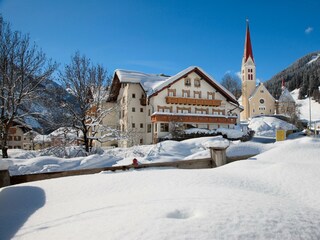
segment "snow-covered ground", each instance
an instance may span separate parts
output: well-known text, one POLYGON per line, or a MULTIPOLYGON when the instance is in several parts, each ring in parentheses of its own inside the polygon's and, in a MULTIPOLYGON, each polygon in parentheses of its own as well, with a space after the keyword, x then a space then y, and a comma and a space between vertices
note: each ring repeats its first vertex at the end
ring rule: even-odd
POLYGON ((273 139, 276 135, 276 131, 279 129, 286 130, 286 131, 291 130, 296 130, 297 128, 293 125, 282 120, 274 117, 262 116, 258 117, 256 117, 250 120, 248 127, 253 130, 255 131, 255 136, 273 137, 273 139))
MULTIPOLYGON (((13 149, 8 151, 11 158, 7 159, 9 166, 10 174, 15 175, 46 172, 73 170, 87 168, 93 168, 132 164, 132 159, 137 158, 139 162, 143 163, 160 162, 182 160, 186 160, 210 157, 209 151, 205 146, 210 142, 220 142, 224 140, 221 136, 216 137, 208 137, 196 139, 191 139, 179 142, 170 140, 152 145, 135 146, 130 148, 117 148, 106 150, 100 154, 96 154, 85 157, 76 157, 67 159, 49 156, 42 156, 42 152, 38 151, 26 151, 13 149)), ((232 141, 227 151, 227 156, 240 156, 248 154, 258 154, 273 147, 272 144, 265 144, 248 142, 232 141)))
MULTIPOLYGON (((302 105, 300 106, 300 110, 301 116, 300 114, 300 119, 303 119, 309 121, 310 117, 309 110, 309 98, 304 99, 300 100, 298 99, 299 93, 299 89, 297 89, 293 91, 292 90, 291 94, 297 104, 302 105)), ((311 120, 314 121, 320 121, 320 104, 313 100, 311 100, 311 120)))
MULTIPOLYGON (((259 239, 320 239, 320 205, 319 176, 320 162, 319 153, 320 139, 307 137, 264 145, 272 147, 251 159, 231 163, 218 168, 197 170, 161 169, 136 170, 116 173, 104 172, 91 175, 70 177, 27 183, 0 189, 0 239, 144 239, 259 239)), ((198 142, 188 141, 180 143, 169 141, 159 146, 142 147, 130 152, 127 156, 141 152, 150 153, 144 156, 144 161, 179 158, 191 156, 205 150, 200 147, 207 139, 198 139, 198 142), (167 152, 162 152, 161 148, 167 152)), ((243 143, 236 142, 236 147, 243 143)))

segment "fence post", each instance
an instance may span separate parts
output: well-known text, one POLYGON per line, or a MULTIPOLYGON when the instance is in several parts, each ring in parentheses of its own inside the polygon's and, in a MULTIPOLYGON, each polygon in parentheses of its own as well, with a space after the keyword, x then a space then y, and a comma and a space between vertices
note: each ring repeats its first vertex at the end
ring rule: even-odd
POLYGON ((11 185, 10 184, 10 177, 8 168, 4 169, 1 169, 0 167, 0 188, 7 186, 11 185))
POLYGON ((224 165, 227 163, 226 154, 226 149, 229 147, 227 146, 225 147, 209 147, 210 151, 211 158, 215 163, 217 167, 224 165))

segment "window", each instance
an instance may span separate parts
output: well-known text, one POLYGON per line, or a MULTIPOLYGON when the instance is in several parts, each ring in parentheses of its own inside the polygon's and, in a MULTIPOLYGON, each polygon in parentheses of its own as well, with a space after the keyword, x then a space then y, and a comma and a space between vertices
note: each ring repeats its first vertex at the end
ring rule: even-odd
POLYGON ((185 86, 191 86, 191 80, 188 76, 186 79, 185 77, 185 86))
POLYGON ((168 96, 172 97, 176 96, 176 89, 168 89, 168 96))
POLYGON ((182 90, 182 96, 185 97, 190 97, 190 90, 182 90))
POLYGON ((135 128, 135 123, 132 123, 132 128, 135 128))
POLYGON ((260 93, 264 93, 264 90, 260 90, 260 93))
POLYGON ((253 80, 253 69, 248 69, 248 80, 253 80))
POLYGON ((140 128, 143 128, 143 123, 140 123, 140 128))
POLYGON ((140 108, 140 112, 143 112, 143 108, 140 108))
POLYGON ((132 98, 135 98, 136 97, 134 92, 132 95, 132 98))
POLYGON ((160 123, 160 131, 163 132, 168 132, 169 130, 169 124, 167 123, 160 123))
POLYGON ((260 99, 259 101, 261 104, 265 104, 263 103, 265 102, 264 99, 260 99))
POLYGON ((155 123, 154 126, 154 132, 157 132, 158 131, 157 127, 157 123, 155 123))
POLYGON ((140 139, 140 144, 143 144, 143 139, 140 139))
POLYGON ((123 109, 122 111, 122 117, 126 116, 125 115, 125 111, 123 109))
POLYGON ((148 110, 148 116, 152 115, 151 114, 151 110, 149 108, 148 110))
POLYGON ((207 98, 213 100, 215 95, 214 94, 213 92, 207 92, 207 98))
POLYGON ((194 91, 194 98, 198 98, 201 99, 201 91, 194 91))
POLYGON ((259 110, 261 111, 265 111, 267 109, 263 106, 259 106, 259 110))
POLYGON ((132 112, 135 112, 135 107, 132 107, 132 112))
POLYGON ((21 141, 21 136, 14 136, 14 141, 21 141))
POLYGON ((196 87, 200 87, 201 86, 200 83, 200 79, 198 78, 197 77, 194 81, 194 86, 196 87))
POLYGON ((150 133, 151 131, 151 124, 147 124, 147 132, 150 133))

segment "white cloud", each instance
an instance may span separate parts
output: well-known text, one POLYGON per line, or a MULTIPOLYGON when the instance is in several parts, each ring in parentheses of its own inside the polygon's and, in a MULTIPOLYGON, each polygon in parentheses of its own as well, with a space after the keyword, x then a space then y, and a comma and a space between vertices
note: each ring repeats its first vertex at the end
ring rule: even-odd
POLYGON ((309 27, 305 29, 305 33, 308 34, 309 34, 314 30, 312 26, 311 28, 309 25, 309 27))
POLYGON ((240 80, 242 76, 241 75, 241 71, 239 71, 235 73, 237 77, 238 76, 240 80))

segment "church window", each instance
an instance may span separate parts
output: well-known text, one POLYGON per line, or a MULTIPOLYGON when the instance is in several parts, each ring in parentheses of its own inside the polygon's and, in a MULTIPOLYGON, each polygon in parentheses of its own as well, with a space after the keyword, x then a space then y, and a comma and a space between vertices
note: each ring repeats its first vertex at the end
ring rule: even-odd
POLYGON ((264 102, 264 99, 261 99, 259 100, 261 104, 264 104, 265 100, 264 102))

